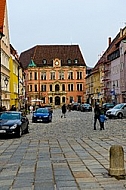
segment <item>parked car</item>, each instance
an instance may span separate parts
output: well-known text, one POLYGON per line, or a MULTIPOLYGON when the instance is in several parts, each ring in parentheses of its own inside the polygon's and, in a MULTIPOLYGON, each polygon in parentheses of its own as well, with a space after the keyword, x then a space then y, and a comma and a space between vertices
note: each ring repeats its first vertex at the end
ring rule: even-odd
POLYGON ((71 110, 75 110, 79 111, 79 109, 80 103, 76 102, 75 102, 71 104, 71 110))
POLYGON ((49 112, 50 110, 53 114, 53 107, 50 105, 44 105, 43 108, 45 108, 49 109, 49 112))
POLYGON ((29 122, 29 121, 27 117, 23 115, 23 113, 22 112, 14 111, 3 111, 5 112, 0 112, 0 134, 7 134, 5 135, 10 134, 15 135, 17 137, 22 137, 20 136, 24 133, 28 133, 29 131, 29 126, 28 128, 29 122))
POLYGON ((104 103, 102 106, 103 110, 104 108, 104 112, 106 115, 106 111, 114 107, 116 105, 113 103, 104 103))
POLYGON ((34 123, 37 122, 51 122, 52 120, 52 112, 47 108, 38 108, 37 110, 33 112, 32 118, 32 122, 34 123))
POLYGON ((122 104, 118 104, 111 109, 110 109, 106 112, 106 116, 109 118, 117 118, 122 119, 120 118, 126 117, 126 103, 120 103, 122 104))
POLYGON ((85 111, 91 112, 92 110, 92 106, 90 104, 84 103, 85 104, 81 104, 81 105, 80 111, 83 112, 87 112, 85 111))

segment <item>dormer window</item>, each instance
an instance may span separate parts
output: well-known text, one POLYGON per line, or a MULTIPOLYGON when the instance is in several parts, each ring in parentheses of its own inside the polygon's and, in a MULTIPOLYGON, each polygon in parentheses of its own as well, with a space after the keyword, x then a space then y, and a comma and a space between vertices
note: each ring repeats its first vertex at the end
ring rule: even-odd
POLYGON ((71 64, 72 60, 71 62, 71 59, 69 59, 67 60, 68 64, 71 64))
POLYGON ((43 59, 42 63, 45 65, 47 62, 47 60, 45 59, 43 59))
POLYGON ((77 64, 78 62, 77 58, 76 60, 75 58, 74 63, 77 64))

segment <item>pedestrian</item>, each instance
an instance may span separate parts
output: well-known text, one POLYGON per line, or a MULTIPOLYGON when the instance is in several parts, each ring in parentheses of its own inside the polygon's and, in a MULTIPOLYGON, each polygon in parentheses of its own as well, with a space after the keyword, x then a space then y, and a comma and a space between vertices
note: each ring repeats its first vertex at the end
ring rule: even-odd
POLYGON ((3 106, 2 109, 2 111, 6 111, 7 110, 5 106, 3 106))
POLYGON ((33 113, 33 106, 31 104, 29 108, 30 109, 30 113, 33 113))
POLYGON ((102 111, 101 109, 100 118, 100 130, 102 130, 103 129, 104 131, 104 123, 107 119, 107 118, 104 113, 104 108, 102 111))
POLYGON ((71 104, 72 103, 68 104, 68 110, 70 113, 71 109, 71 104))
POLYGON ((67 117, 65 116, 66 112, 67 109, 65 104, 63 104, 62 108, 62 112, 61 119, 64 115, 64 118, 67 117))
POLYGON ((99 123, 100 125, 100 108, 98 103, 95 104, 94 113, 94 130, 96 130, 96 123, 98 119, 99 123))
POLYGON ((10 111, 16 111, 16 109, 15 105, 12 105, 10 109, 10 111))

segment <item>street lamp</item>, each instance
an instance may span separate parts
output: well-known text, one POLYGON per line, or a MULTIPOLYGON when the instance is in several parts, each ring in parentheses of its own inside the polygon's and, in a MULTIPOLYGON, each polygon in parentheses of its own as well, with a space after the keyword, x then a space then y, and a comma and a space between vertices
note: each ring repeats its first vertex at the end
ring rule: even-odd
POLYGON ((1 80, 1 40, 4 35, 1 31, 0 33, 0 108, 2 108, 2 93, 1 80))
POLYGON ((8 83, 9 81, 7 77, 5 77, 4 82, 7 89, 8 83))

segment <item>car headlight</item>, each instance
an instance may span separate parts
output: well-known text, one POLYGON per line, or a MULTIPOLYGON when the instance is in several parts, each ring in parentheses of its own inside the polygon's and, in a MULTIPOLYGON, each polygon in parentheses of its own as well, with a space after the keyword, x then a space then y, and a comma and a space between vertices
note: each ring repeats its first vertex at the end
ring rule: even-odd
POLYGON ((112 112, 110 113, 115 115, 116 113, 116 111, 112 110, 114 111, 110 111, 112 112))
POLYGON ((16 129, 17 128, 17 124, 14 124, 14 125, 9 128, 11 129, 16 129))
POLYGON ((49 116, 44 116, 42 117, 47 118, 49 116))
POLYGON ((33 115, 33 117, 36 117, 36 115, 33 115))

